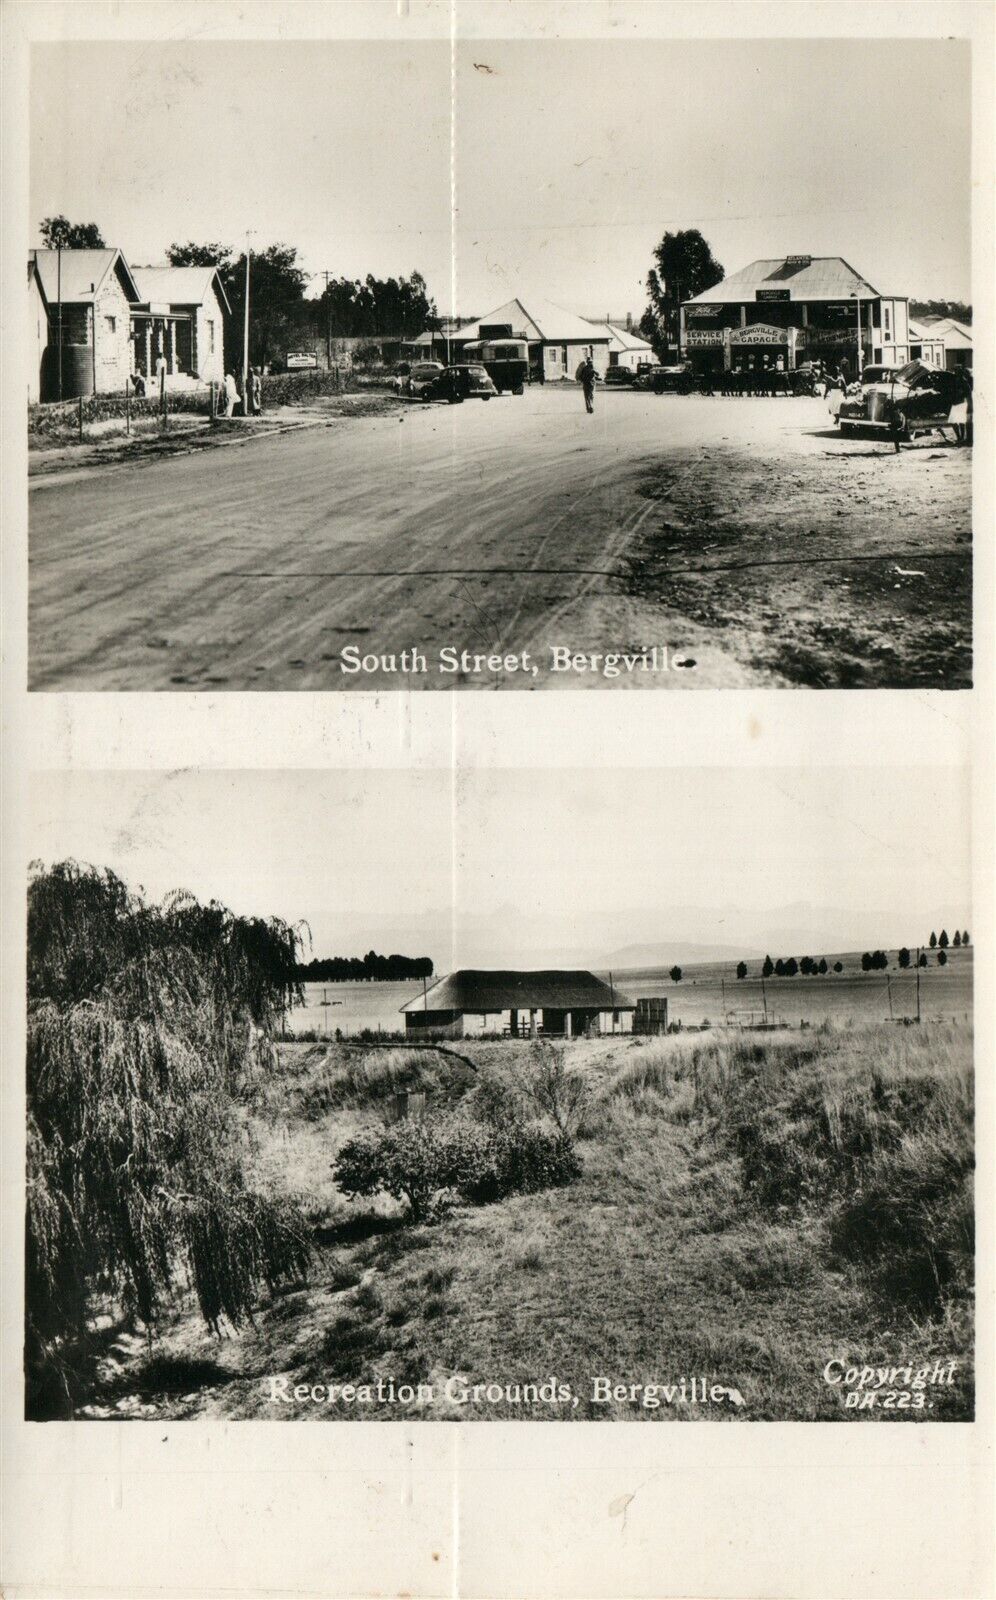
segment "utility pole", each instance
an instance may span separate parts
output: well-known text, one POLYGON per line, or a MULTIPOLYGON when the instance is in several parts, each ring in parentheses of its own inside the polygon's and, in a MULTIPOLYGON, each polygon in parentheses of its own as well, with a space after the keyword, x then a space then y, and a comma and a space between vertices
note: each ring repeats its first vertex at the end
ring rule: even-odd
POLYGON ((251 234, 252 230, 246 230, 246 265, 242 376, 243 382, 243 416, 248 417, 250 413, 250 394, 251 384, 249 374, 249 319, 251 234))
POLYGON ((327 368, 331 372, 331 307, 328 292, 329 288, 330 270, 325 268, 323 274, 325 281, 325 294, 327 305, 327 324, 326 333, 327 355, 327 368))
POLYGON ((57 246, 57 329, 58 347, 57 351, 58 379, 58 396, 60 403, 63 399, 63 335, 62 312, 61 279, 61 264, 62 246, 60 241, 57 246))
POLYGON ((916 986, 916 1018, 918 1025, 921 1019, 920 1000, 920 956, 921 952, 920 947, 917 947, 916 986))

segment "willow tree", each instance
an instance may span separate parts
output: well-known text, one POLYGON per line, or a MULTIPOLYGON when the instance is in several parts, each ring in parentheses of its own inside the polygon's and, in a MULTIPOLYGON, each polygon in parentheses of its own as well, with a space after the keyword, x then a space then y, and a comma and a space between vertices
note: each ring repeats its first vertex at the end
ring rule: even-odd
POLYGON ((29 1394, 40 1409, 52 1408, 53 1378, 68 1408, 76 1399, 95 1313, 118 1306, 150 1330, 181 1280, 191 1284, 208 1327, 249 1320, 261 1286, 301 1275, 309 1255, 305 1225, 293 1205, 260 1192, 249 1176, 240 1098, 271 1049, 272 1032, 287 1006, 300 996, 293 972, 301 954, 299 932, 278 919, 237 918, 223 906, 176 893, 157 905, 130 890, 114 873, 68 862, 32 873, 28 905, 26 1356, 29 1394))

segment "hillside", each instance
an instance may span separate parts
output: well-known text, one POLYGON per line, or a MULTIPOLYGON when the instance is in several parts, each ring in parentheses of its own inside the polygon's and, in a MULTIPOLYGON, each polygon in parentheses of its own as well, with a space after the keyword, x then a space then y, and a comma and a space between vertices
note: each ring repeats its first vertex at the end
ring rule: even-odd
POLYGON ((259 1181, 300 1201, 312 1231, 315 1258, 306 1280, 266 1296, 250 1328, 212 1338, 190 1302, 164 1321, 149 1348, 139 1328, 109 1314, 91 1394, 79 1414, 90 1417, 369 1419, 501 1418, 675 1420, 956 1420, 972 1416, 971 1186, 972 1148, 971 1033, 967 1025, 944 1023, 902 1028, 880 1024, 760 1036, 742 1033, 577 1041, 562 1051, 563 1062, 587 1090, 575 1146, 581 1170, 575 1181, 484 1203, 459 1202, 430 1220, 414 1221, 387 1195, 349 1201, 335 1185, 331 1163, 353 1135, 380 1131, 400 1092, 419 1091, 427 1130, 522 1105, 554 1052, 522 1042, 463 1044, 476 1069, 430 1051, 364 1049, 339 1044, 285 1044, 245 1106, 246 1157, 259 1181), (880 1388, 921 1397, 853 1411, 823 1374, 832 1360, 854 1368, 955 1362, 951 1381, 923 1389, 900 1376, 880 1388), (597 1379, 646 1387, 599 1399, 597 1379), (491 1389, 465 1404, 456 1374, 491 1389), (398 1399, 403 1384, 423 1386, 428 1399, 398 1399))

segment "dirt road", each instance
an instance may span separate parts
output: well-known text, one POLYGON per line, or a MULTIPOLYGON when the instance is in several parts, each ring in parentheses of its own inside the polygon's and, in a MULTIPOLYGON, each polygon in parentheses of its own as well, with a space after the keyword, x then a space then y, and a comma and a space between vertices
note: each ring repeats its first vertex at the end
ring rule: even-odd
POLYGON ((969 675, 970 566, 969 452, 928 440, 896 457, 878 442, 838 439, 821 400, 668 397, 601 391, 591 418, 575 389, 546 387, 479 405, 412 407, 225 449, 109 471, 87 470, 33 484, 30 512, 31 687, 60 690, 633 687, 965 683, 969 675), (603 658, 579 673, 567 658, 619 655, 608 678, 603 658), (838 662, 835 641, 843 629, 847 646, 838 662))

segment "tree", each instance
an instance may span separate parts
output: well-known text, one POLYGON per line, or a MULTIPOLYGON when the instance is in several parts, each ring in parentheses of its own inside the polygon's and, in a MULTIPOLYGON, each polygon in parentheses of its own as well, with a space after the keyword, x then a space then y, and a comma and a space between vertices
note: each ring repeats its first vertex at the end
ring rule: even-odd
POLYGON ((775 970, 774 965, 770 956, 766 954, 762 969, 762 976, 766 978, 771 977, 775 970))
POLYGON ((946 932, 943 928, 938 939, 938 944, 941 949, 947 949, 949 942, 949 938, 946 932))
POLYGON ((833 971, 836 973, 841 973, 843 970, 843 964, 839 960, 833 964, 833 971))
POLYGON ((938 966, 946 966, 948 958, 946 949, 941 948, 938 953, 937 960, 938 966))
POLYGON ((784 975, 788 977, 794 977, 799 971, 798 963, 794 957, 791 957, 786 960, 784 967, 784 975))
POLYGON ((48 249, 85 249, 106 248, 105 242, 96 223, 70 224, 65 215, 60 215, 44 218, 40 226, 40 233, 48 249))
POLYGON ((777 958, 774 964, 774 974, 780 977, 785 975, 785 963, 783 958, 777 958))
POLYGON ((736 971, 736 978, 741 981, 746 979, 748 971, 747 965, 744 961, 740 961, 737 966, 736 971))
POLYGON ((413 338, 439 319, 436 304, 429 295, 425 279, 417 270, 409 276, 379 280, 370 275, 362 282, 343 278, 329 280, 319 298, 311 303, 315 309, 315 331, 335 337, 393 336, 399 338, 413 338))
POLYGON ((184 244, 173 243, 166 249, 167 258, 171 265, 177 267, 192 266, 217 268, 226 284, 226 293, 229 286, 233 263, 232 252, 230 248, 219 243, 198 244, 192 240, 184 244))
POLYGON ((861 967, 863 972, 868 972, 872 969, 873 961, 871 953, 867 951, 862 954, 861 961, 861 967))
POLYGON ((180 1277, 193 1285, 206 1324, 217 1332, 223 1317, 235 1326, 250 1317, 260 1283, 301 1276, 310 1257, 306 1227, 295 1205, 268 1197, 246 1174, 244 1120, 238 1103, 259 1064, 272 1059, 271 1039, 287 1005, 300 997, 293 975, 300 942, 298 932, 276 919, 239 918, 215 902, 203 906, 184 892, 152 905, 111 873, 67 861, 47 871, 35 867, 28 898, 26 1349, 30 1409, 39 1416, 72 1406, 85 1380, 96 1303, 114 1302, 151 1330, 180 1277))
POLYGON ((925 953, 921 953, 918 959, 918 966, 925 969, 928 965, 928 959, 925 953))
POLYGON ((901 969, 905 969, 910 966, 911 958, 911 954, 909 948, 903 947, 898 951, 898 964, 901 969))
POLYGON ((714 286, 724 278, 724 269, 714 258, 708 244, 698 228, 665 233, 653 253, 653 262, 646 281, 649 303, 640 324, 641 330, 651 341, 657 354, 662 357, 668 345, 677 346, 679 342, 679 309, 682 302, 714 286))
POLYGON ((929 945, 932 950, 937 946, 937 938, 936 933, 932 930, 929 940, 929 945))
POLYGON ((818 970, 820 975, 825 975, 828 971, 828 964, 825 958, 821 958, 819 963, 818 970))
POLYGON ((680 966, 674 965, 670 970, 670 978, 676 983, 681 981, 682 975, 682 970, 680 966))
POLYGON ((812 973, 814 964, 811 957, 805 955, 801 960, 799 966, 802 975, 809 975, 812 973))
POLYGON ((963 946, 968 946, 970 943, 970 937, 968 931, 963 931, 962 938, 962 942, 963 946))
POLYGON ((956 930, 952 940, 952 945, 954 948, 958 948, 962 945, 962 940, 960 931, 956 930))
MULTIPOLYGON (((295 342, 310 325, 310 311, 304 298, 307 276, 297 262, 297 248, 276 242, 262 250, 252 252, 250 262, 250 364, 262 366, 295 342)), ((235 258, 230 248, 217 242, 188 241, 169 245, 166 256, 172 265, 217 266, 233 313, 226 326, 227 340, 226 365, 242 367, 246 264, 245 251, 235 258)))

